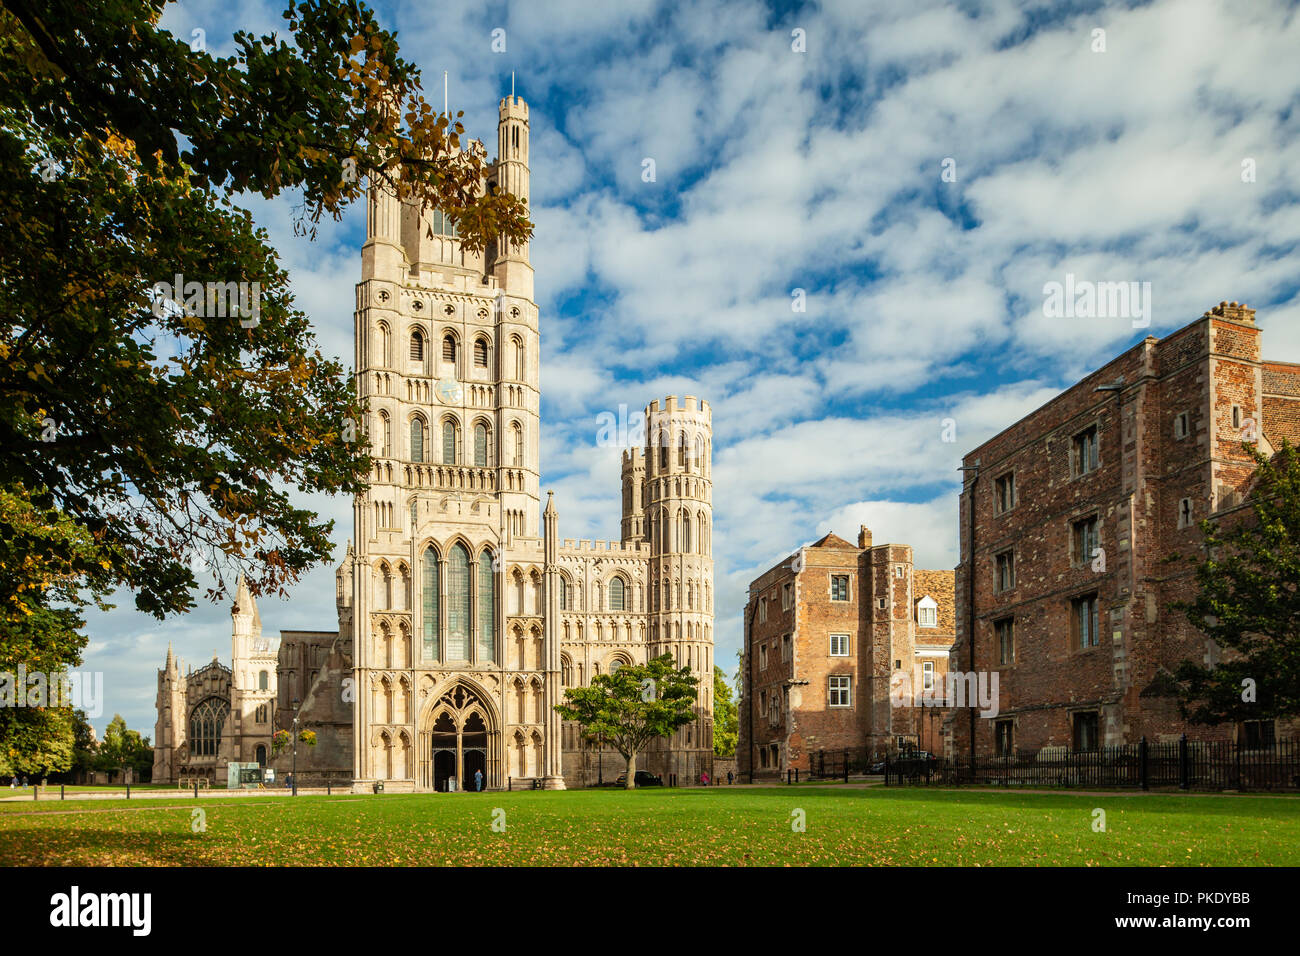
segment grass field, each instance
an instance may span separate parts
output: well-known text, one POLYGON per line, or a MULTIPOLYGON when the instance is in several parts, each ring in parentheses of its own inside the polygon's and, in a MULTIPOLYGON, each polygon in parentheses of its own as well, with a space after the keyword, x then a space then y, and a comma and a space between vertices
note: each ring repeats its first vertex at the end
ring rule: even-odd
POLYGON ((7 865, 832 865, 1222 865, 1227 866, 1300 865, 1300 799, 1238 796, 1076 795, 800 787, 784 788, 490 793, 134 801, 62 801, 0 804, 0 863, 7 865), (1105 833, 1093 830, 1097 808, 1105 811, 1105 833))

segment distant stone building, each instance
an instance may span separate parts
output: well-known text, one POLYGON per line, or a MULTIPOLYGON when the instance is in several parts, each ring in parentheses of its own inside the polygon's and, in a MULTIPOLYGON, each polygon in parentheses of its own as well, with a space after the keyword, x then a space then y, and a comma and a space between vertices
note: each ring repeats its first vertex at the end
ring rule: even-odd
POLYGON ((1181 660, 1213 661, 1219 650, 1169 605, 1195 593, 1192 562, 1167 563, 1174 553, 1192 557, 1202 553, 1198 523, 1203 519, 1233 521, 1250 514, 1242 499, 1255 466, 1241 442, 1254 440, 1265 453, 1300 437, 1300 366, 1263 360, 1254 309, 1226 301, 1167 338, 1148 338, 964 457, 966 479, 961 501, 961 559, 957 583, 959 669, 998 676, 1000 698, 997 716, 972 718, 969 709, 954 713, 950 753, 986 753, 1064 745, 1086 750, 1102 745, 1176 739, 1184 731, 1191 739, 1238 737, 1244 742, 1272 740, 1273 722, 1214 728, 1188 725, 1180 719, 1170 677, 1181 660))
POLYGON ((232 611, 232 666, 224 666, 214 654, 213 661, 195 670, 187 670, 169 646, 165 667, 158 672, 152 780, 157 783, 172 783, 182 776, 206 777, 214 783, 226 780, 226 767, 231 761, 269 766, 275 728, 277 681, 276 646, 262 635, 261 616, 242 576, 238 583, 232 611))
POLYGON ((742 780, 779 776, 789 769, 808 770, 810 752, 850 748, 882 755, 906 747, 937 748, 941 740, 943 708, 922 706, 921 691, 943 687, 954 637, 954 577, 952 571, 915 569, 910 545, 873 544, 871 532, 862 526, 856 546, 830 533, 752 581, 747 600, 737 761, 742 780), (900 695, 903 686, 912 696, 900 695))

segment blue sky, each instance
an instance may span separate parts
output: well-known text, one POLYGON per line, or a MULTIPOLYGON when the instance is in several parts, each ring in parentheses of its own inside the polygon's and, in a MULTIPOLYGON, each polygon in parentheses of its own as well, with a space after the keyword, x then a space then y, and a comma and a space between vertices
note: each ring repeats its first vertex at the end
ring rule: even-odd
MULTIPOLYGON (((542 487, 556 490, 563 538, 618 536, 618 449, 597 447, 598 415, 672 394, 697 394, 713 403, 717 661, 734 662, 747 583, 784 555, 831 529, 850 539, 864 522, 880 541, 912 544, 921 567, 956 565, 958 466, 962 455, 1146 335, 1167 335, 1223 299, 1256 306, 1267 358, 1300 362, 1300 284, 1292 263, 1300 233, 1300 24, 1294 3, 1175 0, 1142 4, 861 2, 765 3, 758 0, 447 2, 377 4, 436 104, 448 70, 451 106, 494 153, 497 103, 511 85, 530 102, 534 263, 542 333, 542 487), (1044 316, 1043 286, 1070 273, 1085 280, 1151 282, 1151 327, 1136 330, 1129 319, 1063 319, 1044 316), (794 312, 792 290, 805 290, 806 311, 794 312), (493 30, 504 30, 505 53, 493 52, 493 30), (945 158, 955 161, 956 181, 941 178, 945 158), (655 182, 643 181, 644 159, 654 159, 655 182), (1243 162, 1253 161, 1255 181, 1243 183, 1243 162), (950 417, 957 441, 941 439, 950 417)), ((191 665, 230 655, 229 607, 207 605, 161 624, 134 612, 128 594, 110 614, 92 616, 85 668, 105 672, 105 725, 115 711, 152 734, 155 679, 169 640, 191 665)), ((326 352, 351 360, 352 301, 365 225, 359 207, 309 241, 292 236, 292 197, 245 203, 269 232, 326 352)), ((187 2, 169 7, 162 24, 183 39, 203 28, 210 51, 230 53, 232 32, 283 30, 276 3, 187 2)), ((288 601, 261 600, 265 631, 333 628, 333 566, 308 574, 288 601)), ((320 498, 312 506, 336 519, 338 554, 350 532, 350 502, 320 498)))

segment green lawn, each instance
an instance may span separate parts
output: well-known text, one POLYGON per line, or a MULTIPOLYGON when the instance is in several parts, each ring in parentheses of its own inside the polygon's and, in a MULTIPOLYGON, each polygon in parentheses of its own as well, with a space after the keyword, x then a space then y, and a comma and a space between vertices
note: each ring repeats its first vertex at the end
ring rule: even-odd
POLYGON ((1300 799, 1239 796, 1083 795, 798 787, 792 788, 487 793, 134 801, 62 801, 0 804, 0 863, 7 865, 224 865, 228 864, 423 865, 457 864, 574 865, 1300 865, 1300 799), (1106 832, 1094 832, 1095 808, 1105 810, 1106 832), (505 831, 493 830, 494 810, 504 811, 505 831), (203 810, 206 829, 196 829, 195 810, 203 810), (792 830, 802 810, 806 831, 792 830))

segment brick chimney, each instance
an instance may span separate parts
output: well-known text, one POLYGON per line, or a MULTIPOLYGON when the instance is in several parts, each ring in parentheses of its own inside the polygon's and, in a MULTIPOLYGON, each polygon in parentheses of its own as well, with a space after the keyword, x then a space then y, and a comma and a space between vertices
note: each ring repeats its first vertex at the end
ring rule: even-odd
POLYGON ((1256 311, 1244 303, 1223 301, 1204 314, 1208 316, 1215 316, 1234 321, 1250 324, 1254 324, 1256 311))
POLYGON ((872 544, 872 532, 864 525, 860 525, 858 536, 857 545, 859 548, 865 550, 871 548, 872 544))

